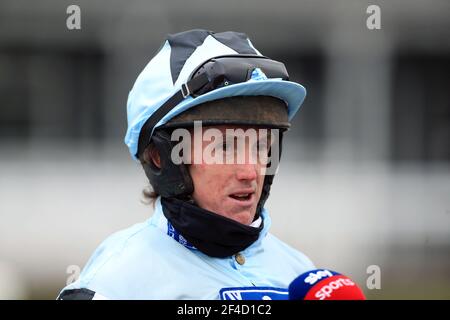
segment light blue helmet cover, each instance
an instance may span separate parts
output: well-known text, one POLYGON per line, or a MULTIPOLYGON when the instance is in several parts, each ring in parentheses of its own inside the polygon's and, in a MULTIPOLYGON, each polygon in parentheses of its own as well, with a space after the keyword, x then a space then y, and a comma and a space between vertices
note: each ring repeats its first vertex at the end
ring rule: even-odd
MULTIPOLYGON (((141 72, 128 96, 127 107, 127 113, 128 127, 124 141, 127 146, 132 157, 136 159, 140 131, 147 119, 171 97, 181 89, 181 85, 187 82, 189 77, 195 68, 211 58, 223 55, 250 54, 262 55, 259 51, 255 49, 246 35, 241 33, 231 32, 216 33, 204 30, 192 30, 169 36, 159 51, 141 72)), ((163 125, 175 116, 188 109, 205 102, 233 96, 256 96, 260 95, 271 96, 284 100, 288 108, 288 119, 292 119, 300 107, 306 95, 305 87, 297 83, 276 78, 267 78, 261 70, 255 68, 251 78, 246 82, 234 84, 211 91, 195 98, 189 96, 184 99, 160 120, 153 129, 163 125)))

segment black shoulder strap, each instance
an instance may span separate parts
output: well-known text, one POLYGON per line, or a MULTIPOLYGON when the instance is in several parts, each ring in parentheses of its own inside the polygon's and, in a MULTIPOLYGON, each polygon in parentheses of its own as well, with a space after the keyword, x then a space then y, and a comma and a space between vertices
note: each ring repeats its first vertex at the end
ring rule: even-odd
POLYGON ((58 297, 57 300, 93 300, 95 293, 95 291, 90 290, 86 288, 83 288, 79 289, 72 289, 63 291, 58 297))

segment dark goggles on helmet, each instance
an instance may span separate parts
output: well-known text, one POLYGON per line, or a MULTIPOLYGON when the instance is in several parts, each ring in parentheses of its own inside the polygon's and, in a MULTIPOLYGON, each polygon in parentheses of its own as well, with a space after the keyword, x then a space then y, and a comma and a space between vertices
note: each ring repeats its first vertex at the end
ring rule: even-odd
POLYGON ((195 88, 189 93, 194 97, 196 97, 216 89, 230 85, 248 81, 251 77, 254 70, 258 68, 269 78, 280 78, 283 80, 290 80, 287 71, 283 63, 275 61, 263 56, 247 55, 230 55, 228 56, 221 56, 210 59, 205 62, 193 71, 187 84, 192 80, 197 78, 204 81, 207 80, 205 84, 199 88, 195 88))
POLYGON ((189 96, 197 97, 213 90, 231 85, 248 81, 251 77, 254 70, 258 68, 269 78, 280 78, 283 80, 289 80, 289 76, 283 63, 272 60, 264 56, 252 55, 226 55, 212 58, 204 62, 192 72, 187 82, 181 85, 181 89, 170 98, 146 120, 140 132, 139 139, 137 157, 143 152, 150 142, 151 134, 156 124, 168 113, 184 99, 189 96))

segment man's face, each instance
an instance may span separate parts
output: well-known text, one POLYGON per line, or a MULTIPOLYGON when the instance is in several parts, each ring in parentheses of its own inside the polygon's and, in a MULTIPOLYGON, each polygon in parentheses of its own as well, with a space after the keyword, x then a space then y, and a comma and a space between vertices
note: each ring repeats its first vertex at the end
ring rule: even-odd
MULTIPOLYGON (((223 161, 219 163, 206 163, 204 159, 199 163, 188 165, 194 186, 193 198, 200 207, 241 223, 248 225, 253 221, 261 194, 265 175, 266 159, 262 159, 257 153, 267 155, 267 148, 270 143, 265 135, 257 129, 253 128, 257 134, 256 142, 242 136, 227 134, 227 129, 242 129, 246 131, 250 127, 225 126, 225 125, 213 127, 222 133, 224 143, 220 142, 225 157, 233 158, 233 161, 223 161), (234 144, 232 149, 230 144, 234 139, 234 144)), ((213 146, 218 141, 202 141, 202 153, 208 145, 213 146)), ((196 144, 192 140, 192 155, 196 144)), ((195 140, 195 132, 191 138, 195 140)))

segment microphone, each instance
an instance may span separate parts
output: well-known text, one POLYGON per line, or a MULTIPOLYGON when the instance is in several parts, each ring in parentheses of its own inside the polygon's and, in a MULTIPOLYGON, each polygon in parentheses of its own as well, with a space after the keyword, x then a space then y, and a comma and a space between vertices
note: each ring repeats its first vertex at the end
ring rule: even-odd
POLYGON ((328 269, 316 269, 314 270, 308 271, 297 277, 289 286, 289 300, 366 300, 366 299, 361 289, 349 278, 344 275, 328 269))

